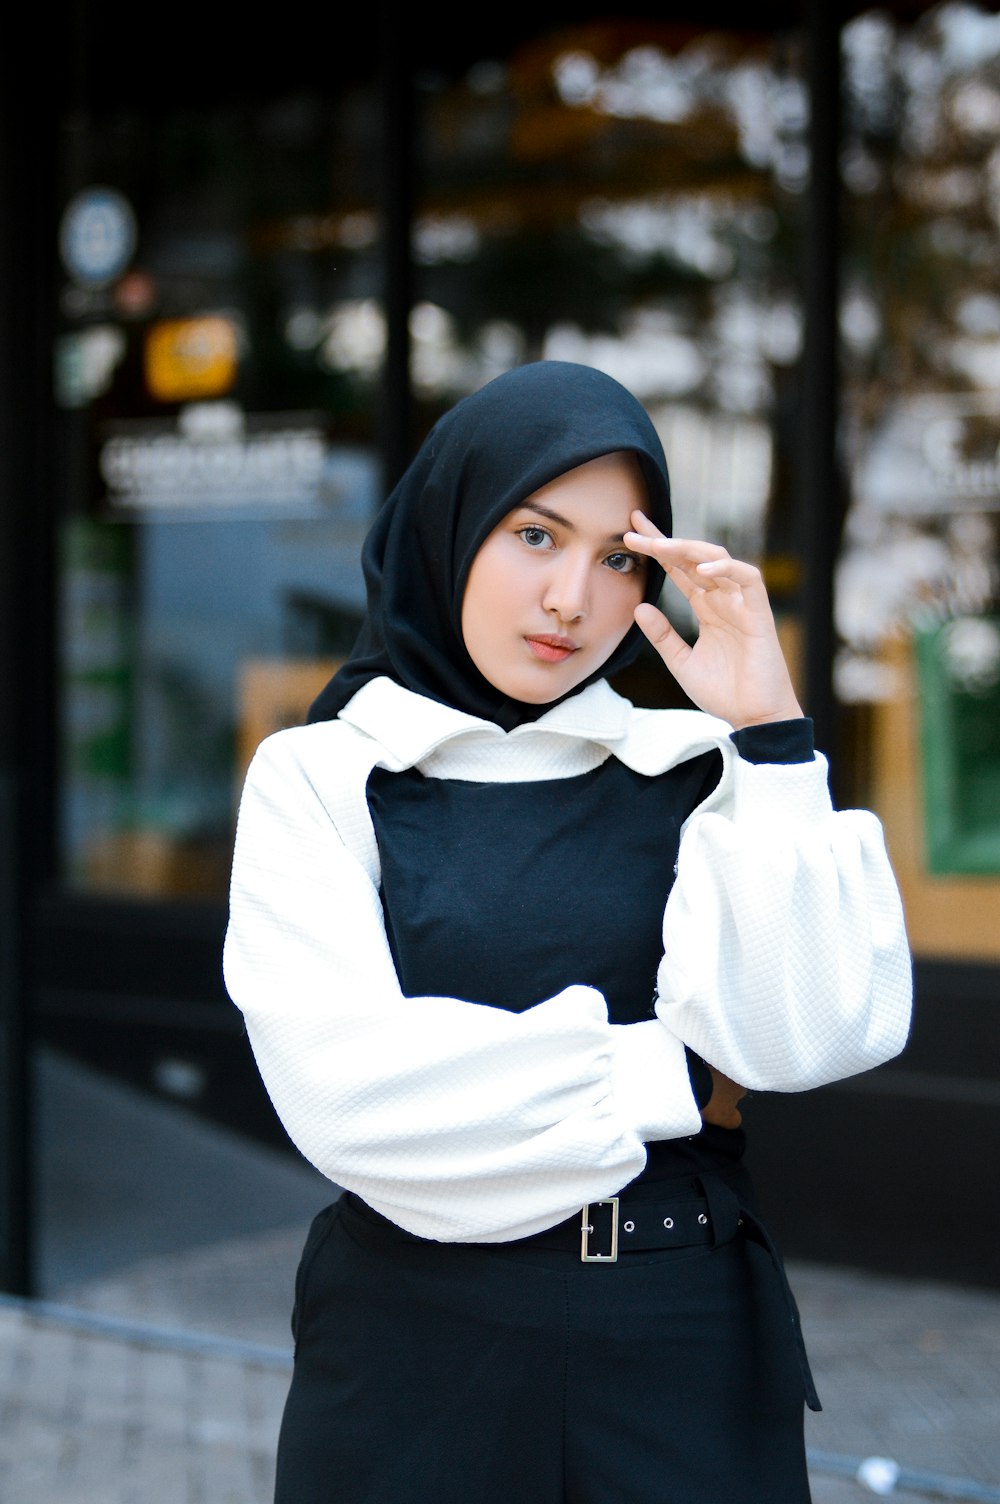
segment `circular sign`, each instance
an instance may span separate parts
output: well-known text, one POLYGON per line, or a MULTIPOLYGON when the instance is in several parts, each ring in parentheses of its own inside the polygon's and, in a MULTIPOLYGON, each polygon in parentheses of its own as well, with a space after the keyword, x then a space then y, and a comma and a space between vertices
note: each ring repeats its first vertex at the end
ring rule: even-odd
POLYGON ((134 213, 127 199, 114 188, 94 185, 77 194, 65 209, 60 226, 59 241, 63 262, 69 274, 80 285, 97 288, 105 286, 121 274, 133 255, 137 241, 137 227, 134 213))

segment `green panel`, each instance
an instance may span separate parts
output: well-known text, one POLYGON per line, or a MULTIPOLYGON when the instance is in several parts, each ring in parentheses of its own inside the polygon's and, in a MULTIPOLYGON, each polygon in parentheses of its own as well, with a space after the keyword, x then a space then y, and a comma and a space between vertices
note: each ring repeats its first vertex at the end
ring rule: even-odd
POLYGON ((1000 875, 1000 617, 963 618, 914 635, 918 674, 922 778, 927 869, 933 874, 1000 875))

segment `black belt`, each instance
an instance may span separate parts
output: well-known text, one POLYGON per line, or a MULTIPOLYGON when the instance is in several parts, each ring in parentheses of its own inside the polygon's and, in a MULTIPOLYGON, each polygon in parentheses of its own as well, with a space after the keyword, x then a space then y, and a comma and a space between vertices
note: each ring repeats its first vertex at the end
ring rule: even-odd
POLYGON ((740 1175, 736 1187, 728 1183, 725 1172, 705 1172, 695 1176, 672 1195, 666 1185, 661 1198, 644 1199, 626 1194, 586 1204, 581 1212, 554 1227, 519 1241, 532 1247, 579 1252, 582 1263, 615 1264, 622 1253, 726 1244, 741 1233, 761 1245, 769 1254, 780 1281, 797 1349, 807 1405, 813 1410, 821 1409, 805 1350, 799 1315, 780 1253, 746 1196, 739 1193, 740 1175))
POLYGON ((578 1214, 553 1228, 524 1240, 532 1246, 570 1252, 579 1250, 581 1261, 588 1263, 612 1263, 627 1252, 660 1250, 700 1245, 709 1246, 718 1241, 708 1198, 678 1199, 665 1198, 663 1202, 638 1201, 617 1196, 586 1204, 578 1214))

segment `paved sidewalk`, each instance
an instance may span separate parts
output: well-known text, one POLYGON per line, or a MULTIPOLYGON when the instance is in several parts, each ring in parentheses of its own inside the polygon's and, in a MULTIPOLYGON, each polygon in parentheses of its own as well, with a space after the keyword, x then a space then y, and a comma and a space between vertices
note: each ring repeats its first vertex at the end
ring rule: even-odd
MULTIPOLYGON (((308 1218, 328 1198, 329 1186, 305 1166, 199 1123, 182 1111, 147 1100, 51 1057, 42 1060, 45 1302, 0 1301, 0 1504, 269 1504, 274 1447, 291 1362, 287 1318, 294 1271, 308 1218), (149 1200, 164 1213, 138 1234, 149 1200)), ((902 1470, 894 1495, 902 1500, 958 1498, 1000 1501, 1000 1294, 794 1263, 790 1267, 824 1411, 807 1421, 815 1504, 856 1504, 873 1495, 851 1476, 862 1459, 887 1458, 902 1470)), ((868 1464, 873 1484, 893 1473, 877 1462, 868 1464)))
MULTIPOLYGON (((1000 1295, 925 1282, 900 1280, 840 1269, 792 1263, 789 1272, 796 1293, 823 1412, 807 1416, 807 1443, 814 1461, 827 1452, 853 1459, 889 1457, 910 1475, 921 1475, 922 1488, 897 1488, 898 1498, 976 1498, 1000 1501, 1000 1295), (981 1492, 932 1487, 943 1476, 980 1484, 981 1492)), ((813 1466, 816 1504, 843 1504, 872 1496, 870 1491, 813 1466)))
POLYGON ((267 1504, 272 1493, 274 1445, 288 1375, 284 1365, 217 1349, 209 1342, 187 1348, 129 1333, 79 1329, 71 1319, 0 1305, 0 1499, 5 1504, 234 1504, 267 1504))

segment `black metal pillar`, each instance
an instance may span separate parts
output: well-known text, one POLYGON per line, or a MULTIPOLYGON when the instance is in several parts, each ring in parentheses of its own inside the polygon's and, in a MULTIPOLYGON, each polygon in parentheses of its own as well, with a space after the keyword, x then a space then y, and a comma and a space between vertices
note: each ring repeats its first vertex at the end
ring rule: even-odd
POLYGON ((18 849, 21 843, 19 782, 15 772, 6 766, 0 776, 0 1289, 19 1294, 32 1293, 31 1099, 24 955, 20 938, 23 931, 23 909, 18 900, 18 849))
POLYGON ((50 269, 54 254, 52 143, 54 110, 48 66, 26 91, 16 73, 25 55, 47 55, 39 35, 38 48, 6 48, 0 67, 0 306, 0 1288, 20 1294, 32 1291, 32 1110, 29 1009, 30 934, 35 894, 49 854, 52 585, 52 488, 47 479, 52 347, 48 315, 52 292, 50 269))
POLYGON ((414 441, 413 407, 410 368, 411 343, 409 323, 413 299, 412 227, 414 191, 415 121, 412 48, 408 46, 413 8, 393 0, 382 0, 380 23, 381 152, 380 205, 384 275, 383 296, 387 328, 387 344, 382 381, 381 406, 381 444, 385 493, 393 486, 412 457, 414 441))
POLYGON ((801 610, 804 633, 804 688, 806 713, 813 716, 817 746, 831 756, 834 779, 837 771, 838 715, 833 682, 834 641, 834 574, 843 528, 846 489, 838 443, 839 413, 839 306, 841 94, 840 19, 837 0, 809 0, 807 11, 810 173, 805 205, 803 291, 805 330, 799 433, 798 487, 799 543, 802 562, 801 610))

